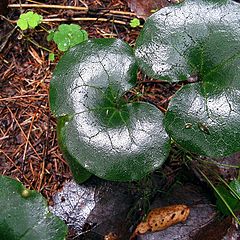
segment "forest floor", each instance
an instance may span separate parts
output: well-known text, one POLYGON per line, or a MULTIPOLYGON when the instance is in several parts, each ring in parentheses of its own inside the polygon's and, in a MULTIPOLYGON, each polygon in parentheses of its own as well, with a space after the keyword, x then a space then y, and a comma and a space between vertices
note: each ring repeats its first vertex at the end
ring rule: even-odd
MULTIPOLYGON (((136 15, 130 11, 126 2, 121 0, 105 1, 94 0, 84 1, 84 5, 79 1, 74 1, 52 0, 47 3, 61 5, 63 9, 49 9, 40 7, 32 8, 9 7, 5 16, 1 18, 1 28, 0 37, 1 41, 0 70, 0 163, 0 172, 5 175, 15 177, 25 184, 25 186, 38 191, 50 200, 53 193, 60 189, 63 182, 71 177, 68 166, 61 153, 58 146, 56 134, 56 120, 51 114, 49 107, 48 97, 49 85, 53 71, 56 65, 58 58, 53 62, 49 62, 48 57, 49 53, 44 48, 50 49, 57 56, 59 52, 55 44, 50 43, 46 40, 48 34, 45 29, 50 30, 55 28, 65 19, 64 23, 78 23, 82 28, 88 32, 90 38, 107 38, 111 37, 119 38, 127 42, 133 47, 141 27, 134 28, 130 27, 129 22, 136 15), (22 32, 16 27, 16 21, 22 12, 30 9, 37 13, 50 20, 43 23, 44 29, 40 27, 22 32), (88 6, 92 13, 74 11, 65 9, 65 5, 72 6, 88 6), (83 20, 79 21, 74 21, 70 18, 73 16, 82 16, 83 20), (117 11, 115 13, 106 15, 111 10, 117 11), (104 20, 95 20, 96 17, 104 20)), ((181 85, 175 85, 171 86, 170 91, 166 83, 160 85, 148 82, 139 86, 142 92, 151 92, 152 95, 143 100, 154 102, 162 111, 165 111, 169 99, 173 93, 181 85)), ((20 2, 11 0, 9 4, 17 4, 20 2)), ((33 3, 35 1, 28 1, 29 4, 33 3)))
MULTIPOLYGON (((63 183, 73 178, 69 168, 58 146, 56 131, 56 120, 50 112, 48 94, 52 73, 62 53, 57 48, 55 44, 47 41, 48 30, 55 29, 60 23, 76 23, 88 32, 89 38, 120 38, 133 46, 142 27, 131 28, 129 24, 131 19, 137 16, 130 10, 125 0, 54 0, 37 2, 32 0, 21 0, 22 4, 26 3, 40 5, 30 8, 15 7, 14 4, 19 4, 19 0, 9 0, 9 9, 4 7, 4 0, 0 6, 1 15, 0 26, 0 174, 13 177, 22 182, 26 187, 42 193, 47 199, 49 204, 52 205, 52 198, 55 193, 62 189, 63 183), (21 13, 31 10, 43 16, 44 20, 40 27, 22 32, 15 24, 21 13), (58 4, 61 8, 42 8, 41 4, 58 4), (86 11, 74 9, 69 10, 64 6, 83 7, 90 9, 86 11), (54 62, 49 61, 49 52, 46 48, 55 53, 56 58, 54 62), (81 20, 75 19, 81 17, 81 20)), ((137 87, 143 94, 140 100, 149 101, 156 105, 161 111, 165 112, 169 101, 174 93, 183 85, 154 82, 139 73, 139 83, 137 87)), ((162 173, 167 179, 164 184, 165 190, 178 180, 176 176, 182 170, 186 172, 186 166, 182 167, 185 160, 178 150, 173 149, 169 158, 163 167, 162 173)), ((225 174, 227 179, 237 175, 236 171, 225 174)), ((130 93, 135 94, 134 89, 130 93)), ((141 23, 145 22, 142 18, 141 23)))

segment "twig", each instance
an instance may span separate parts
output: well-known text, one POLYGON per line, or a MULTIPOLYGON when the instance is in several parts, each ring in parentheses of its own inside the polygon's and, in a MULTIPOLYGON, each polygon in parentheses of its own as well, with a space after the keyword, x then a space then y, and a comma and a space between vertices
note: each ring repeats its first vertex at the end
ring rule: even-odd
POLYGON ((14 166, 17 170, 18 171, 19 171, 25 180, 29 185, 30 187, 34 189, 31 183, 28 179, 23 173, 21 170, 15 163, 4 151, 0 150, 0 153, 4 153, 3 154, 14 166))
POLYGON ((36 114, 36 112, 32 117, 32 119, 29 129, 27 136, 26 142, 23 154, 22 164, 21 169, 22 167, 22 171, 24 171, 24 167, 26 155, 28 145, 29 141, 30 134, 32 129, 33 124, 36 114))
POLYGON ((5 39, 0 46, 0 51, 1 53, 8 42, 9 38, 12 36, 15 31, 17 27, 16 25, 7 35, 5 39))
MULTIPOLYGON (((56 9, 71 10, 82 11, 86 11, 86 13, 89 9, 88 7, 84 7, 68 6, 57 5, 41 4, 10 4, 9 3, 8 8, 21 8, 19 7, 26 8, 41 8, 56 9)), ((101 10, 112 14, 127 15, 132 16, 136 16, 136 14, 131 12, 122 11, 110 10, 101 10)))
POLYGON ((37 95, 24 95, 16 96, 5 98, 0 98, 0 102, 3 101, 10 101, 21 98, 37 97, 45 97, 49 95, 47 94, 39 94, 37 95))
MULTIPOLYGON (((7 105, 7 108, 11 114, 13 119, 14 119, 16 123, 20 129, 26 141, 27 139, 27 137, 21 126, 11 110, 7 105)), ((37 156, 39 159, 39 160, 43 160, 41 158, 33 146, 29 140, 29 145, 30 145, 34 152, 37 156)))
POLYGON ((10 4, 9 3, 8 8, 21 8, 19 7, 24 8, 43 8, 54 9, 58 9, 75 10, 88 11, 88 8, 84 7, 68 6, 55 5, 43 4, 10 4))
POLYGON ((77 17, 79 18, 69 18, 71 19, 65 18, 56 18, 48 19, 44 19, 41 21, 46 23, 49 22, 58 22, 75 21, 94 21, 105 22, 109 22, 125 25, 129 24, 128 23, 124 21, 108 19, 106 18, 87 17, 85 18, 77 17))

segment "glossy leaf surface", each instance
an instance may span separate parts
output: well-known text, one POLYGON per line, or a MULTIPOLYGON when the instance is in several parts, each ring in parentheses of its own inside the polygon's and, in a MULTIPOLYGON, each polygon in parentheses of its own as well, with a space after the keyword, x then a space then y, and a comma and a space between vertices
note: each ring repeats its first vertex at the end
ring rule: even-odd
POLYGON ((27 190, 21 183, 15 180, 5 176, 0 175, 0 180, 0 232, 1 240, 27 240, 31 239, 38 240, 61 240, 65 239, 67 232, 67 227, 62 220, 55 216, 49 212, 47 207, 46 200, 42 197, 43 196, 35 191, 27 190))
MULTIPOLYGON (((222 185, 218 186, 217 185, 217 189, 221 195, 227 203, 231 209, 235 212, 240 210, 240 200, 239 202, 240 196, 240 181, 238 180, 235 180, 231 181, 228 189, 227 187, 222 185)), ((217 199, 216 204, 217 208, 224 214, 226 215, 230 215, 231 214, 229 210, 225 204, 220 197, 216 194, 215 194, 217 199)))
POLYGON ((63 56, 54 73, 50 88, 50 103, 52 112, 59 118, 65 118, 61 122, 62 126, 59 132, 59 138, 64 148, 65 155, 71 156, 78 161, 79 166, 86 168, 86 170, 102 178, 113 180, 127 181, 140 179, 160 166, 167 157, 169 150, 169 139, 162 125, 163 114, 155 107, 147 103, 126 103, 122 96, 136 81, 137 68, 131 47, 119 40, 111 39, 97 39, 85 42, 71 49, 63 56))
POLYGON ((137 58, 140 65, 149 76, 165 80, 171 82, 186 80, 192 76, 197 76, 198 82, 183 87, 177 93, 170 103, 166 117, 166 127, 167 131, 175 141, 188 150, 203 155, 219 157, 229 155, 240 150, 240 128, 239 124, 240 108, 240 26, 240 4, 232 1, 225 1, 203 0, 198 1, 186 0, 185 2, 174 7, 165 8, 154 14, 148 19, 142 32, 137 42, 136 53, 137 58))

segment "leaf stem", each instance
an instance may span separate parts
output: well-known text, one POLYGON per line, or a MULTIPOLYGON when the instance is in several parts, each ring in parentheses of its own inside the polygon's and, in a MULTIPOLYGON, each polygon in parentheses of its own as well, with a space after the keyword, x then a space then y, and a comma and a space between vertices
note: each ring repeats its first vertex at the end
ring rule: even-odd
POLYGON ((40 45, 36 42, 34 41, 22 32, 23 31, 18 30, 22 35, 25 39, 26 37, 26 39, 37 47, 42 49, 46 51, 51 53, 52 51, 51 50, 40 45))
POLYGON ((211 186, 223 202, 228 209, 239 225, 240 225, 240 222, 238 218, 233 211, 225 199, 214 185, 204 173, 198 168, 198 170, 201 174, 211 186))

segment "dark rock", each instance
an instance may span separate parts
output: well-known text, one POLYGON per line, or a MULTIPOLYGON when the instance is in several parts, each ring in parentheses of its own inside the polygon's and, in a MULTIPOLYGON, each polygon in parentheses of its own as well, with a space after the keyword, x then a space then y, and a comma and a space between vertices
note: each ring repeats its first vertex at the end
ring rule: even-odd
POLYGON ((56 194, 53 199, 55 205, 50 209, 53 213, 61 218, 66 222, 73 233, 75 239, 103 239, 103 237, 111 232, 117 235, 120 239, 125 240, 129 238, 130 234, 128 230, 130 226, 130 222, 127 222, 127 215, 134 202, 134 199, 129 190, 129 183, 121 183, 105 181, 95 178, 93 178, 85 184, 79 185, 73 181, 66 183, 62 191, 56 194))

